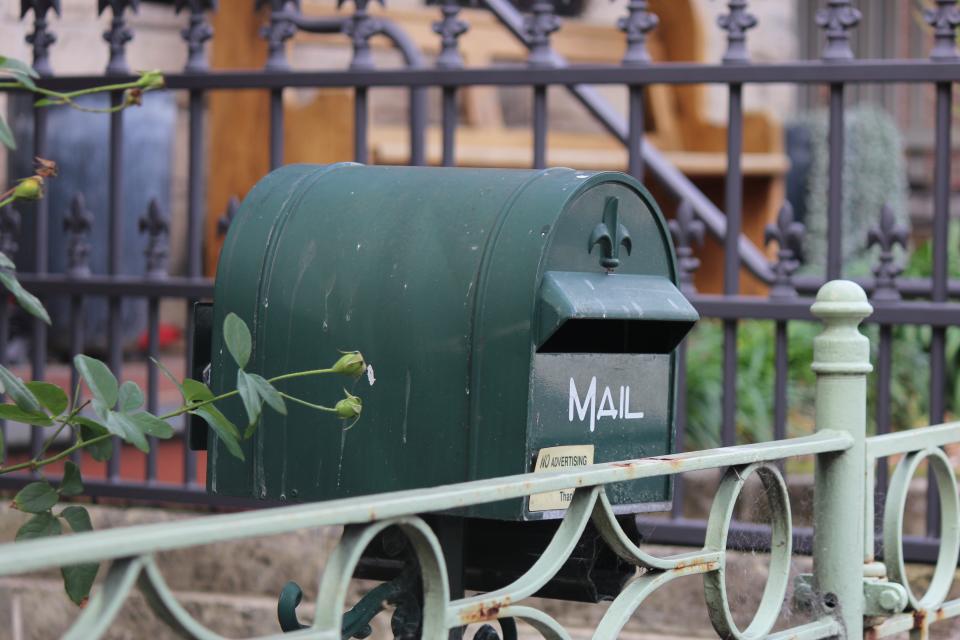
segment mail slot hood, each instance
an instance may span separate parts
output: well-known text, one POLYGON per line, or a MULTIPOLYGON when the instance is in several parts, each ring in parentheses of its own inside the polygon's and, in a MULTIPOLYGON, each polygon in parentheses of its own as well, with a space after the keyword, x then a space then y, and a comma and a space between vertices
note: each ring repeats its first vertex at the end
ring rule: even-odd
POLYGON ((631 274, 548 271, 544 276, 540 291, 538 353, 671 353, 699 319, 698 313, 674 284, 666 277, 631 274))

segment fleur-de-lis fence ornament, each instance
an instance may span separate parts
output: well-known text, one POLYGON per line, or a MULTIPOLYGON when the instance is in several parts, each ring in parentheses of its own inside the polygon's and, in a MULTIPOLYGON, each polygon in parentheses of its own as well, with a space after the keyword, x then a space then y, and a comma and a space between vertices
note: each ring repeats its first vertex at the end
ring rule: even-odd
POLYGON ((217 226, 218 236, 225 237, 234 219, 239 206, 239 199, 235 196, 231 196, 228 202, 227 207, 223 215, 218 219, 217 226))
MULTIPOLYGON (((370 38, 380 32, 381 28, 380 21, 368 13, 369 0, 352 0, 355 10, 351 18, 344 23, 343 33, 350 38, 353 46, 353 57, 350 65, 351 69, 365 70, 374 68, 374 62, 369 42, 370 38)), ((341 8, 348 0, 337 0, 337 9, 341 8)), ((385 0, 377 0, 383 7, 385 0)))
POLYGON ((141 233, 146 233, 148 238, 147 247, 145 251, 147 276, 153 278, 161 278, 167 276, 167 259, 169 251, 168 241, 169 227, 167 218, 160 208, 158 201, 154 198, 149 202, 146 214, 139 219, 139 229, 141 233))
POLYGON ((860 11, 852 6, 850 0, 828 0, 826 7, 819 10, 816 15, 816 23, 825 30, 826 43, 822 53, 822 59, 827 61, 848 60, 854 58, 850 43, 850 35, 848 31, 853 28, 860 22, 862 15, 860 11))
POLYGON ((757 25, 757 18, 747 10, 747 0, 730 0, 728 3, 729 13, 719 16, 717 22, 720 28, 727 32, 727 48, 723 58, 723 63, 749 63, 749 56, 746 44, 746 32, 757 25))
POLYGON ((678 263, 678 274, 681 291, 687 294, 694 293, 696 289, 694 283, 693 274, 700 265, 700 260, 694 256, 693 245, 702 245, 705 235, 705 227, 702 221, 697 218, 689 200, 683 200, 680 205, 674 218, 670 220, 668 224, 675 247, 678 263))
POLYGON ((659 17, 648 10, 648 0, 629 0, 627 7, 628 15, 618 18, 617 27, 626 34, 627 48, 622 60, 622 64, 644 64, 649 63, 651 59, 646 47, 647 34, 659 24, 659 17))
POLYGON ((600 259, 601 266, 608 270, 612 270, 618 267, 620 263, 619 255, 620 247, 625 248, 628 255, 632 252, 632 241, 629 231, 619 220, 619 199, 615 197, 606 197, 601 222, 596 225, 591 234, 588 243, 588 253, 593 252, 593 247, 599 244, 603 252, 600 259))
POLYGON ((958 9, 956 0, 936 0, 936 7, 924 10, 924 20, 934 28, 934 44, 931 51, 930 58, 937 60, 951 60, 957 58, 956 37, 956 30, 960 23, 960 9, 958 9))
POLYGON ((468 29, 468 24, 458 18, 461 9, 459 0, 442 0, 441 9, 442 18, 432 24, 433 31, 441 37, 441 50, 437 58, 436 65, 441 68, 454 69, 463 67, 463 60, 458 47, 459 39, 468 29))
POLYGON ((182 37, 188 46, 188 58, 185 67, 186 72, 199 72, 206 71, 209 67, 204 43, 213 36, 213 28, 206 19, 205 11, 215 11, 217 7, 217 0, 175 0, 175 10, 178 14, 185 8, 190 10, 190 21, 188 26, 181 31, 182 37))
POLYGON ((877 263, 873 268, 876 280, 875 288, 872 297, 876 300, 899 300, 901 295, 896 285, 896 278, 903 270, 902 266, 896 263, 894 250, 897 245, 905 249, 909 235, 909 231, 905 225, 898 223, 892 207, 888 204, 884 204, 881 210, 880 217, 878 224, 868 230, 867 243, 868 248, 878 246, 880 250, 877 263))
POLYGON ((21 0, 21 10, 20 19, 24 18, 28 12, 34 11, 34 31, 25 37, 26 42, 32 46, 33 54, 33 68, 42 76, 53 75, 49 60, 49 48, 56 40, 55 35, 48 30, 47 14, 52 9, 57 15, 61 14, 61 0, 21 0))
POLYGON ((98 14, 102 15, 107 8, 111 9, 112 14, 111 25, 109 29, 103 33, 103 38, 109 45, 110 55, 107 67, 107 74, 129 74, 129 69, 125 55, 126 44, 133 39, 132 31, 127 27, 124 14, 127 9, 137 13, 140 0, 98 0, 98 14))
POLYGON ((19 249, 19 238, 21 227, 21 213, 10 205, 0 208, 0 252, 12 258, 19 249))
POLYGON ((264 6, 270 6, 270 16, 269 23, 260 30, 261 36, 268 42, 268 56, 265 66, 266 70, 289 70, 289 64, 286 56, 285 43, 296 34, 296 25, 292 22, 291 17, 299 12, 299 0, 255 0, 255 10, 259 10, 264 6))
POLYGON ((797 296, 797 291, 791 278, 800 265, 803 258, 803 241, 806 230, 803 224, 795 220, 793 209, 789 202, 784 202, 779 212, 776 223, 765 226, 764 243, 768 245, 772 242, 777 242, 778 246, 777 260, 771 265, 774 275, 774 281, 769 294, 770 298, 791 298, 797 296))
POLYGON ((67 255, 67 273, 74 277, 84 277, 90 275, 89 257, 91 249, 89 241, 89 236, 94 220, 92 213, 87 209, 83 193, 76 193, 73 198, 68 213, 63 220, 63 230, 68 234, 67 255))
POLYGON ((555 13, 554 5, 552 0, 535 0, 531 8, 531 14, 524 19, 524 30, 530 50, 527 63, 534 66, 554 66, 555 59, 551 46, 550 38, 552 33, 560 29, 561 21, 555 13))

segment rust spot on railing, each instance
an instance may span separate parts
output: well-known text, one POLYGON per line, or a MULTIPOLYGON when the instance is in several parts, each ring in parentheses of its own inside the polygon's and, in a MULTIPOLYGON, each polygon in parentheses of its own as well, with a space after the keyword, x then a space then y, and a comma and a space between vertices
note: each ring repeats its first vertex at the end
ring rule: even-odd
POLYGON ((496 600, 490 603, 482 603, 462 613, 460 617, 462 623, 467 624, 475 623, 493 620, 497 618, 501 609, 507 606, 511 603, 511 599, 507 597, 501 600, 496 600))

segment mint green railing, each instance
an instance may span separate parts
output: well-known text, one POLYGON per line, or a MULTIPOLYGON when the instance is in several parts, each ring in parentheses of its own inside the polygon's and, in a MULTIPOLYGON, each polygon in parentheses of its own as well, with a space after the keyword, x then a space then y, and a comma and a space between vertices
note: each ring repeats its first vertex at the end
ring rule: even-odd
POLYGON ((324 526, 345 525, 342 537, 328 561, 319 586, 314 619, 309 628, 276 637, 340 640, 349 581, 365 547, 381 531, 395 525, 405 533, 419 561, 423 582, 423 638, 446 639, 449 630, 476 622, 512 619, 529 623, 546 639, 569 639, 567 631, 551 616, 523 603, 559 571, 590 520, 618 556, 639 568, 637 576, 608 607, 593 637, 613 639, 649 595, 671 580, 702 574, 711 621, 720 636, 739 640, 759 638, 796 639, 883 637, 909 630, 922 639, 933 622, 960 615, 960 600, 946 601, 960 553, 960 500, 951 464, 939 446, 960 440, 960 422, 870 438, 866 437, 866 377, 870 370, 868 341, 856 327, 872 310, 863 291, 854 283, 836 280, 823 286, 811 311, 824 321, 825 329, 815 340, 813 368, 817 375, 816 433, 807 437, 596 465, 578 471, 521 475, 433 488, 79 534, 67 545, 51 539, 0 546, 0 576, 87 562, 110 562, 106 578, 65 637, 86 640, 103 636, 134 586, 142 591, 150 605, 174 630, 189 638, 221 638, 194 619, 177 601, 152 558, 156 552, 324 526), (574 487, 574 498, 554 537, 536 563, 521 578, 493 592, 450 601, 446 568, 437 537, 418 515, 574 487), (727 468, 710 511, 704 548, 670 557, 655 557, 634 544, 617 523, 603 487, 610 483, 715 468, 727 468), (731 616, 725 580, 727 537, 737 498, 747 479, 755 473, 763 484, 771 513, 771 553, 769 575, 757 613, 746 629, 738 629, 731 616), (787 486, 774 461, 803 454, 816 456, 814 515, 813 575, 799 576, 793 598, 810 613, 813 622, 771 634, 787 592, 792 546, 792 524, 787 486), (940 554, 928 592, 918 597, 907 582, 902 557, 902 524, 908 484, 919 464, 926 459, 937 478, 943 519, 940 554), (893 475, 887 498, 883 534, 886 556, 883 565, 873 560, 873 469, 876 458, 905 453, 893 475))

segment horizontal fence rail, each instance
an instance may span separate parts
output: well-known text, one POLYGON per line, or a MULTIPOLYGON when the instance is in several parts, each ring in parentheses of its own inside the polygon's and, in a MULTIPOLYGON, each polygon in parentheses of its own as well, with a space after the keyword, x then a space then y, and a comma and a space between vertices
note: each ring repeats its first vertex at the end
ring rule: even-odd
MULTIPOLYGON (((862 16, 849 0, 828 0, 816 18, 825 38, 821 60, 755 64, 749 57, 749 30, 761 28, 744 0, 731 1, 719 27, 729 46, 718 63, 652 61, 645 44, 658 22, 646 1, 630 0, 619 24, 627 44, 621 64, 591 65, 567 64, 552 47, 551 38, 562 27, 551 2, 537 2, 528 16, 502 0, 482 3, 504 27, 504 37, 514 38, 530 52, 526 63, 480 68, 465 67, 458 38, 470 28, 455 1, 440 1, 435 28, 440 48, 435 60, 421 53, 403 30, 358 0, 348 14, 328 19, 310 19, 284 0, 262 0, 269 57, 263 70, 211 71, 206 55, 212 33, 208 18, 216 3, 204 0, 177 1, 175 9, 190 15, 182 40, 189 53, 184 71, 165 75, 168 90, 188 96, 187 217, 183 238, 172 237, 167 214, 158 204, 141 211, 124 210, 124 112, 109 115, 107 201, 103 210, 89 211, 82 192, 71 194, 70 212, 50 212, 48 202, 0 209, 0 250, 35 260, 35 270, 20 274, 24 285, 47 301, 69 301, 71 355, 87 350, 89 329, 83 322, 84 309, 93 301, 108 300, 107 361, 119 376, 124 364, 121 342, 123 301, 134 299, 147 301, 148 356, 157 356, 161 298, 184 300, 190 326, 193 301, 212 297, 212 284, 203 272, 203 221, 218 212, 206 211, 204 177, 212 164, 205 151, 208 123, 205 100, 219 91, 241 89, 270 94, 268 157, 272 168, 283 164, 283 90, 336 87, 353 89, 355 160, 367 161, 371 92, 387 87, 409 88, 410 163, 425 163, 426 88, 441 89, 442 164, 455 165, 458 129, 457 99, 465 89, 480 85, 529 88, 532 95, 530 165, 545 162, 550 124, 547 86, 565 89, 586 109, 591 119, 621 142, 628 155, 626 170, 647 182, 660 184, 673 200, 662 203, 670 218, 686 294, 705 318, 720 319, 723 329, 723 402, 716 425, 717 441, 728 447, 737 443, 738 340, 744 319, 774 322, 774 410, 771 432, 776 441, 786 438, 790 413, 788 348, 795 321, 811 321, 810 296, 826 281, 845 275, 841 251, 847 237, 842 180, 848 85, 895 84, 933 91, 931 143, 933 147, 932 272, 929 278, 900 277, 905 232, 884 209, 876 211, 876 228, 855 242, 878 247, 872 277, 859 278, 876 310, 868 322, 878 325, 875 421, 878 438, 897 428, 891 413, 893 331, 903 325, 929 328, 929 424, 943 423, 947 417, 947 331, 956 324, 960 281, 949 277, 951 177, 952 89, 960 74, 955 38, 957 7, 952 1, 931 2, 924 16, 934 40, 927 59, 854 59, 849 40, 862 16), (765 235, 774 255, 743 234, 743 87, 774 83, 823 87, 828 94, 828 217, 825 263, 801 271, 807 232, 787 205, 765 235), (644 135, 644 88, 660 85, 691 86, 701 83, 728 87, 726 164, 722 202, 713 202, 644 135), (298 32, 341 33, 353 54, 347 70, 292 70, 286 45, 298 32), (722 293, 696 292, 697 252, 707 234, 724 246, 722 293), (142 268, 129 274, 119 260, 125 228, 138 227, 147 250, 142 268), (369 39, 384 35, 404 58, 402 68, 376 68, 369 39), (48 232, 62 220, 68 261, 63 273, 52 273, 48 232), (91 231, 107 228, 108 267, 102 273, 90 269, 91 231), (624 87, 629 98, 626 116, 593 88, 598 84, 624 87), (182 274, 170 275, 166 258, 171 242, 187 247, 186 266, 182 274), (742 269, 767 288, 767 295, 746 296, 739 287, 742 269)), ((124 51, 133 36, 127 21, 137 2, 116 0, 98 6, 112 18, 105 40, 111 56, 102 75, 56 76, 50 64, 59 2, 23 0, 23 15, 32 17, 31 48, 40 86, 65 91, 133 79, 124 51)), ((198 482, 196 454, 184 446, 182 479, 173 486, 157 482, 157 457, 151 454, 141 483, 120 478, 120 460, 132 452, 117 451, 104 482, 87 482, 96 495, 213 504, 198 482)), ((681 519, 683 485, 678 476, 672 520, 645 523, 650 540, 700 546, 708 533, 708 522, 681 519)), ((928 492, 927 535, 902 539, 906 560, 936 561, 943 529, 941 495, 933 484, 928 492)), ((48 377, 47 329, 38 320, 30 325, 29 371, 35 380, 48 377)), ((42 108, 33 109, 32 153, 42 157, 49 154, 49 113, 42 108)), ((869 457, 878 496, 888 495, 887 453, 869 457)), ((13 321, 11 307, 0 305, 0 360, 5 359, 13 321)), ((796 529, 796 550, 815 553, 811 531, 796 529)), ((688 406, 680 393, 677 441, 682 450, 688 406)), ((147 386, 147 406, 153 410, 158 405, 158 382, 153 372, 147 386)), ((24 476, 0 478, 0 487, 16 488, 31 480, 24 476)), ((740 522, 732 524, 745 540, 767 545, 740 522)), ((43 443, 37 428, 26 447, 34 455, 43 443)), ((235 205, 222 215, 224 232, 235 205)), ((684 389, 686 372, 681 366, 680 383, 684 389)))
POLYGON ((960 615, 960 600, 947 600, 960 550, 960 496, 949 461, 938 446, 960 441, 960 423, 916 429, 909 438, 897 433, 866 438, 866 379, 870 369, 868 342, 856 327, 872 310, 862 289, 850 281, 834 281, 822 287, 812 313, 826 324, 815 341, 813 368, 817 376, 817 433, 799 438, 594 465, 573 471, 535 473, 436 487, 79 534, 69 537, 0 545, 0 577, 80 563, 110 563, 105 580, 64 637, 89 639, 103 636, 135 585, 147 596, 147 602, 172 629, 191 639, 221 637, 189 614, 167 584, 153 556, 160 552, 326 526, 344 526, 341 538, 328 559, 320 579, 313 622, 302 626, 295 613, 302 592, 283 590, 277 613, 288 638, 347 638, 381 610, 358 605, 345 613, 348 584, 363 552, 376 535, 391 527, 401 532, 411 547, 422 582, 420 637, 438 639, 471 623, 498 622, 506 637, 516 637, 516 621, 528 623, 544 638, 558 640, 570 637, 560 621, 525 602, 557 574, 590 522, 619 557, 634 567, 634 576, 606 609, 592 637, 614 639, 651 594, 673 580, 702 575, 710 620, 722 638, 786 638, 881 637, 911 630, 926 638, 931 624, 960 615), (497 590, 452 600, 449 586, 460 578, 451 575, 439 539, 421 514, 454 512, 465 507, 574 487, 573 499, 545 549, 519 578, 497 590), (705 542, 700 549, 662 558, 639 547, 618 523, 604 488, 615 483, 706 469, 725 469, 708 518, 705 542), (731 616, 725 573, 735 506, 745 484, 754 475, 761 481, 769 513, 770 567, 761 602, 750 624, 741 630, 731 616), (916 597, 904 570, 901 542, 906 486, 921 460, 929 459, 939 479, 943 518, 941 552, 928 592, 916 597), (809 620, 774 632, 788 588, 793 536, 790 496, 777 462, 789 457, 815 455, 814 574, 797 576, 793 602, 809 620), (887 555, 882 565, 873 558, 872 464, 878 457, 904 454, 891 483, 883 531, 887 555))

